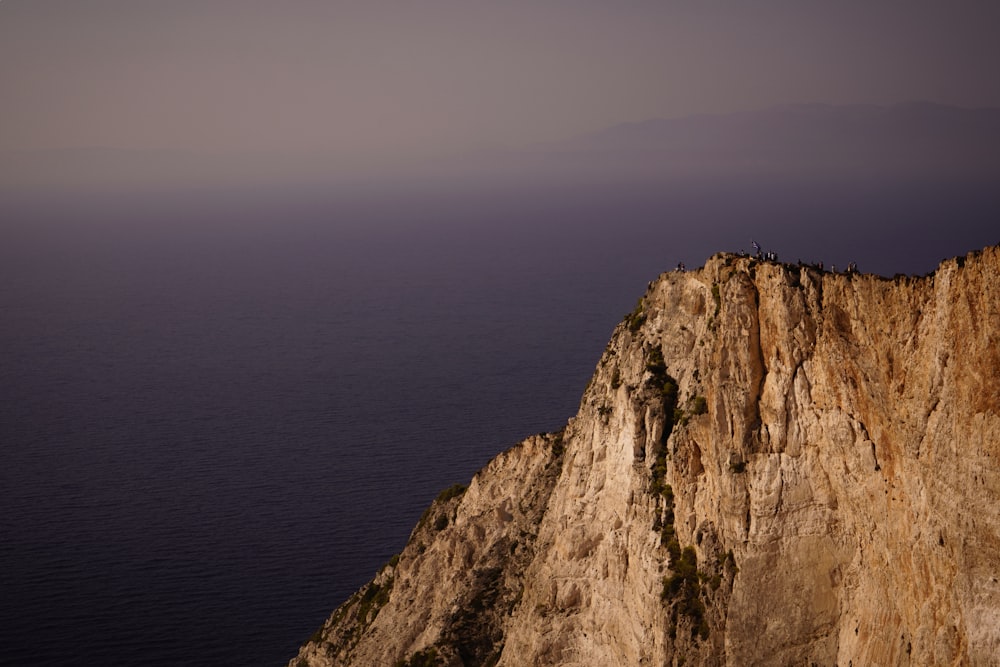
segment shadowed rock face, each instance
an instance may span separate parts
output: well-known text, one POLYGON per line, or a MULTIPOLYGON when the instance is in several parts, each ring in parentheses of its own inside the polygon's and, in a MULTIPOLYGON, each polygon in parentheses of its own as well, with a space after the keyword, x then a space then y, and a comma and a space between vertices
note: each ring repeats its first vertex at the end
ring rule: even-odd
POLYGON ((930 277, 887 279, 865 275, 839 275, 727 255, 715 255, 701 270, 663 274, 615 332, 575 415, 561 433, 531 437, 488 464, 461 495, 445 494, 431 506, 400 556, 336 611, 289 665, 717 665, 789 664, 854 665, 1000 664, 1000 270, 1000 247, 944 262, 930 277))

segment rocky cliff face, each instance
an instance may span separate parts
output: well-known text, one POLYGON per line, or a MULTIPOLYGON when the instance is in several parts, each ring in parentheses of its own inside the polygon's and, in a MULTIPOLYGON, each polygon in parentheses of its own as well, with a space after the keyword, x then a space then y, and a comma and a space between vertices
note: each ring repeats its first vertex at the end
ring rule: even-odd
POLYGON ((945 262, 930 277, 889 279, 832 273, 717 254, 701 270, 663 274, 615 331, 576 414, 561 433, 533 437, 499 456, 473 478, 467 490, 450 489, 431 506, 402 553, 334 613, 289 665, 505 665, 980 665, 1000 665, 1000 247, 945 262))

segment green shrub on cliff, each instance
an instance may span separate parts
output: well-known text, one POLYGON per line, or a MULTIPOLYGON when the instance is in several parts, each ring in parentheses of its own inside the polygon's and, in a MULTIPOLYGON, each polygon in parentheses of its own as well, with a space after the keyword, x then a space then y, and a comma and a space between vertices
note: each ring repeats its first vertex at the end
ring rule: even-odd
POLYGON ((435 667, 444 663, 440 661, 436 648, 432 647, 428 647, 411 655, 409 660, 401 660, 396 662, 394 667, 435 667))
POLYGON ((626 315, 624 320, 630 332, 635 333, 641 328, 642 324, 646 321, 646 317, 643 306, 643 299, 640 299, 632 312, 626 315))
POLYGON ((669 564, 673 574, 663 580, 662 600, 672 607, 672 624, 675 628, 680 613, 691 621, 691 635, 706 639, 709 634, 709 629, 705 616, 705 606, 701 599, 701 580, 697 567, 697 555, 694 547, 688 546, 681 551, 680 557, 669 564))
POLYGON ((447 502, 447 501, 460 496, 464 494, 468 487, 465 485, 456 483, 440 492, 436 499, 437 502, 447 502))

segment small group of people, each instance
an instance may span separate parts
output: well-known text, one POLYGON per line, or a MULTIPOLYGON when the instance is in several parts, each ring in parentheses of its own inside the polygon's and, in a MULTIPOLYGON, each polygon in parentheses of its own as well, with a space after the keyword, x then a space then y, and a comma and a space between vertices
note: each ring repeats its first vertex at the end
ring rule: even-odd
MULTIPOLYGON (((756 260, 776 262, 778 261, 778 257, 776 253, 770 251, 764 252, 759 244, 755 241, 751 239, 751 243, 754 250, 754 256, 756 260)), ((741 249, 739 254, 742 258, 746 256, 745 252, 741 249)))
MULTIPOLYGON (((755 253, 755 258, 759 260, 778 262, 777 254, 773 252, 764 252, 759 244, 755 241, 751 240, 755 253)), ((850 262, 845 270, 846 274, 854 274, 858 273, 857 262, 850 262)), ((820 262, 807 265, 822 271, 824 270, 824 265, 821 260, 820 262)), ((836 265, 831 265, 830 272, 837 273, 836 265)), ((798 267, 808 266, 799 259, 798 267)), ((740 250, 739 256, 745 257, 746 253, 742 250, 740 250)))
MULTIPOLYGON (((843 273, 854 274, 858 273, 858 270, 856 262, 850 262, 843 273)), ((808 265, 821 271, 824 271, 824 264, 820 260, 820 262, 808 265)), ((830 266, 830 272, 837 273, 837 268, 835 264, 830 266)), ((808 266, 799 259, 798 265, 799 267, 808 266)))
MULTIPOLYGON (((778 257, 777 253, 770 251, 764 251, 762 248, 755 240, 751 239, 751 243, 754 251, 753 258, 760 261, 778 262, 778 257)), ((824 264, 822 261, 815 263, 808 264, 798 260, 797 264, 800 268, 805 266, 824 271, 824 264)), ((856 262, 850 262, 847 266, 844 272, 848 274, 857 274, 858 270, 856 262)), ((675 271, 682 272, 686 270, 684 262, 678 262, 675 271)), ((738 257, 746 257, 749 255, 741 248, 738 253, 738 257)), ((833 273, 837 273, 836 265, 831 265, 830 270, 833 273)))

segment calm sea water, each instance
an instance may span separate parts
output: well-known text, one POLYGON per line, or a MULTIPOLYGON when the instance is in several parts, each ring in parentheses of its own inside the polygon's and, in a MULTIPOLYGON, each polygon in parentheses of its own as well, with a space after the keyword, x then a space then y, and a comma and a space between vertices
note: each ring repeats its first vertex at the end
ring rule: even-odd
POLYGON ((656 275, 682 261, 693 267, 717 250, 748 248, 751 236, 782 253, 890 272, 931 270, 938 259, 999 240, 994 222, 1000 207, 992 195, 981 193, 894 193, 639 188, 609 192, 583 190, 311 196, 8 197, 0 206, 0 661, 12 665, 141 664, 284 664, 333 609, 401 548, 420 513, 442 487, 467 480, 492 457, 531 433, 559 429, 571 415, 612 329, 656 275))

